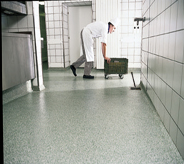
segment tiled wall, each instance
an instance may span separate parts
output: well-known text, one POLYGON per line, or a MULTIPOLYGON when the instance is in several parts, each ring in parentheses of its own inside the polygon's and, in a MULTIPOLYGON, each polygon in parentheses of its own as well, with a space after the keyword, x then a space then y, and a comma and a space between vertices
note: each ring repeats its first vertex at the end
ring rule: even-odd
POLYGON ((141 81, 143 84, 161 119, 172 139, 184 159, 184 0, 143 0, 143 15, 148 19, 143 24, 142 54, 142 58, 141 81))
POLYGON ((129 59, 129 68, 139 68, 140 70, 141 64, 141 42, 142 26, 142 22, 139 22, 139 27, 138 29, 135 21, 134 23, 134 18, 137 17, 142 17, 142 0, 121 0, 121 26, 120 24, 121 32, 121 39, 120 43, 121 47, 120 46, 121 57, 124 57, 129 59), (136 27, 135 29, 133 28, 136 27))
MULTIPOLYGON (((68 13, 68 9, 67 5, 65 5, 62 3, 70 2, 72 1, 44 1, 45 3, 45 13, 46 21, 47 45, 48 61, 48 65, 50 68, 54 68, 68 67, 70 64, 69 50, 69 46, 68 33, 69 35, 68 28, 68 16, 67 11, 68 13)), ((81 1, 85 1, 83 0, 74 0, 73 2, 81 1)))
POLYGON ((63 13, 62 2, 60 1, 45 1, 45 11, 46 25, 47 43, 48 62, 48 66, 51 67, 64 67, 63 60, 63 43, 62 32, 63 34, 62 25, 63 16, 62 11, 63 13))
POLYGON ((3 14, 1 14, 1 22, 2 32, 28 32, 32 33, 33 39, 33 49, 34 57, 35 69, 36 77, 33 81, 33 86, 36 90, 40 90, 44 89, 43 80, 42 70, 41 53, 40 31, 39 20, 39 5, 38 1, 26 1, 27 9, 27 15, 25 16, 20 15, 10 16, 3 14))

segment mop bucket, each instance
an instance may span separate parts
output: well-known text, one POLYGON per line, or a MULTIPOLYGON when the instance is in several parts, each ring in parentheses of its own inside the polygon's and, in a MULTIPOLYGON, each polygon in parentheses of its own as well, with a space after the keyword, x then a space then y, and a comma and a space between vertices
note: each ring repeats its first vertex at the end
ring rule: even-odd
POLYGON ((124 77, 124 74, 127 74, 128 72, 128 59, 126 58, 111 58, 111 62, 109 63, 108 64, 106 59, 104 62, 104 69, 105 79, 108 79, 109 78, 109 74, 118 74, 121 79, 125 78, 124 77))

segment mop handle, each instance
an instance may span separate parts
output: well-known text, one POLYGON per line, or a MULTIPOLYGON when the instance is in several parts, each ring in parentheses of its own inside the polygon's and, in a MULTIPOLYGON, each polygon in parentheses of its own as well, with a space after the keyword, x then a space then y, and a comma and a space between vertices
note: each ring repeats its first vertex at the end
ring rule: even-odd
POLYGON ((134 87, 136 87, 133 75, 133 72, 131 72, 132 78, 133 79, 134 87))

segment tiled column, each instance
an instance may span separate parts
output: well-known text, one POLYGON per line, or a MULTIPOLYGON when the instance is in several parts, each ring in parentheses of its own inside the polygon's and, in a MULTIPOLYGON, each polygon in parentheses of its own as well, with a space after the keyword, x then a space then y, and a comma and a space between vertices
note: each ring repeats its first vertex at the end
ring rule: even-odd
POLYGON ((120 47, 121 51, 121 57, 124 57, 129 59, 129 68, 133 68, 141 70, 140 69, 141 65, 140 60, 141 62, 141 42, 142 26, 142 22, 139 22, 139 26, 136 25, 137 22, 134 22, 134 18, 138 17, 141 18, 142 16, 142 0, 121 0, 121 38, 120 42, 121 42, 120 47), (135 30, 134 28, 135 26, 135 30))

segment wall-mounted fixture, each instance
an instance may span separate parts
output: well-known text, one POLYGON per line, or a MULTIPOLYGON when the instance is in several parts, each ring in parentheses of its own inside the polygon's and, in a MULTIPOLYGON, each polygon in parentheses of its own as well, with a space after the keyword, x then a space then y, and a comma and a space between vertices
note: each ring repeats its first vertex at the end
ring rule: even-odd
MULTIPOLYGON (((137 22, 136 26, 137 24, 137 29, 139 29, 139 21, 145 22, 144 21, 146 20, 145 16, 144 18, 134 18, 134 21, 135 22, 136 22, 137 22)), ((135 24, 135 23, 134 23, 134 29, 136 29, 135 24)))
POLYGON ((8 15, 27 15, 26 2, 22 1, 1 1, 1 12, 8 15))

